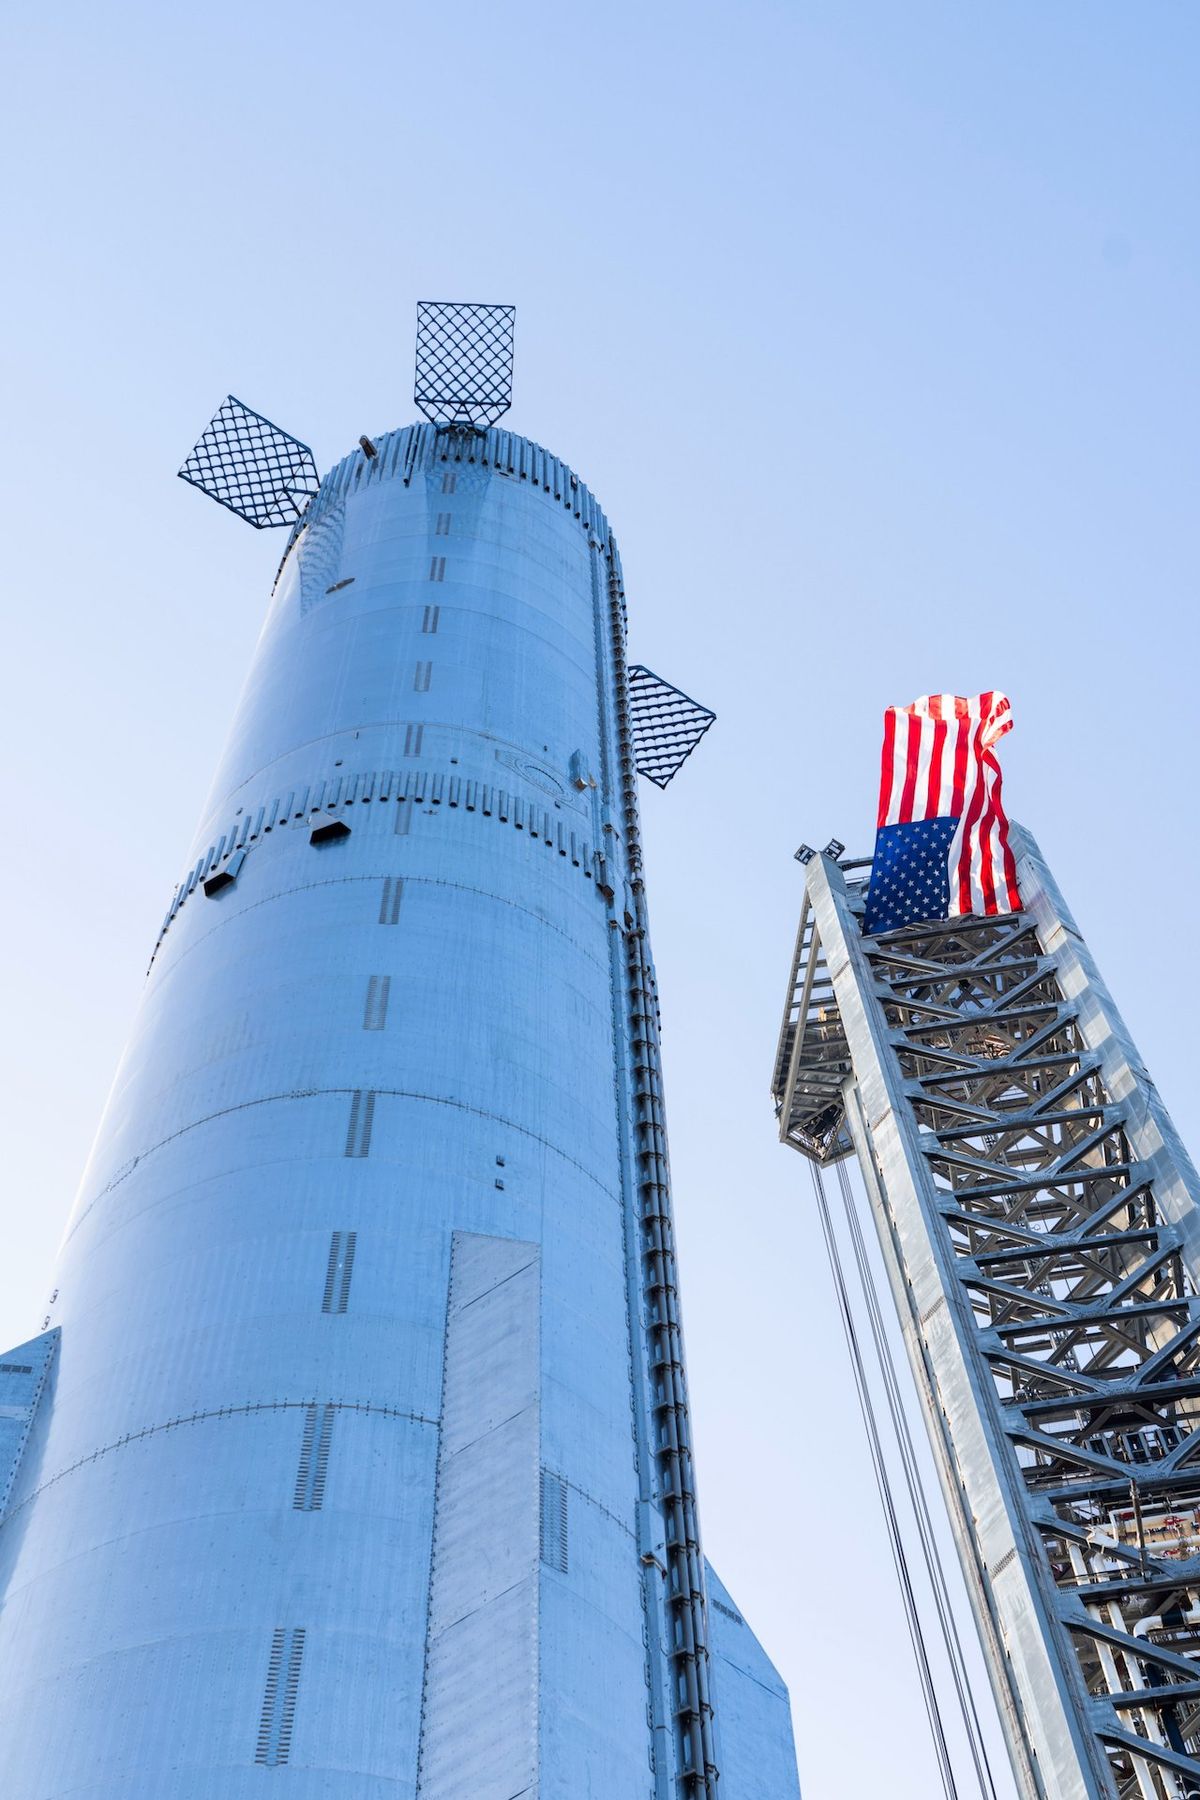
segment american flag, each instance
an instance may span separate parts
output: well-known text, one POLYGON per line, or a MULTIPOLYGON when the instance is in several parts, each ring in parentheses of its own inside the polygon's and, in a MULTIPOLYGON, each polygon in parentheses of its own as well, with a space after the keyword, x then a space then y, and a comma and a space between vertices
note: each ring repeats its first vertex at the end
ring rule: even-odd
POLYGON ((944 694, 924 696, 909 705, 889 708, 885 713, 877 839, 866 906, 865 930, 871 935, 922 921, 972 914, 998 914, 1020 910, 1015 863, 1008 841, 1008 823, 1001 803, 1001 773, 994 746, 1012 726, 1010 703, 1004 694, 990 690, 972 698, 944 694))

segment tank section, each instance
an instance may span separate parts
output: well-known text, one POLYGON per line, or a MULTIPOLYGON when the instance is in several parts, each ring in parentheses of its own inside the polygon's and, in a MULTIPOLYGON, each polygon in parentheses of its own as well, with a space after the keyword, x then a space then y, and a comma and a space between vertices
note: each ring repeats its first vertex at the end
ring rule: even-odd
MULTIPOLYGON (((46 1333, 0 1366, 15 1395, 0 1425, 0 1727, 9 1800, 260 1796, 266 1781, 296 1796, 498 1800, 539 1793, 633 1800, 795 1793, 794 1776, 756 1780, 754 1731, 729 1724, 731 1765, 720 1770, 715 1713, 727 1675, 712 1660, 678 1311, 653 978, 646 929, 620 564, 602 511, 574 474, 538 446, 499 429, 420 424, 365 443, 303 497, 213 791, 153 952, 145 994, 68 1230, 46 1333)), ((794 1769, 784 1689, 761 1701, 744 1672, 774 1769, 794 1769)))

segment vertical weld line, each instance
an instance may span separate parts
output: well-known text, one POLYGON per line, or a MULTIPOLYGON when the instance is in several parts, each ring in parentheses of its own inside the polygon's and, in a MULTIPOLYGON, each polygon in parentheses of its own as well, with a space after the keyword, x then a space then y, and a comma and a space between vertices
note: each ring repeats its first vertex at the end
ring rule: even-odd
POLYGON ((293 1510, 308 1510, 310 1502, 309 1490, 312 1452, 317 1416, 317 1409, 315 1403, 306 1408, 300 1456, 294 1491, 293 1510))
POLYGON ((444 1427, 451 1310, 455 1277, 455 1243, 452 1235, 447 1284, 443 1333, 441 1381, 438 1420, 438 1443, 435 1467, 432 1526, 426 1592, 426 1622, 418 1737, 417 1772, 417 1793, 419 1797, 424 1791, 425 1757, 425 1728, 429 1691, 433 1583, 437 1560, 444 1445, 444 1427))
POLYGON ((305 1628, 294 1628, 292 1635, 292 1640, 283 1692, 283 1700, 276 1748, 275 1761, 277 1765, 288 1763, 305 1640, 305 1628))
POLYGON ((547 1511, 547 1472, 543 1466, 540 1475, 539 1504, 539 1556, 544 1563, 547 1559, 547 1540, 546 1533, 547 1511))
POLYGON ((273 1633, 259 1727, 255 1758, 256 1763, 266 1765, 270 1762, 271 1738, 274 1724, 285 1635, 284 1628, 276 1628, 273 1633))
POLYGON ((308 1510, 321 1510, 325 1489, 331 1437, 336 1414, 334 1406, 330 1404, 325 1406, 321 1423, 320 1434, 317 1440, 308 1510))
POLYGON ((348 1129, 344 1154, 349 1157, 358 1154, 357 1145, 359 1121, 364 1096, 362 1090, 356 1090, 352 1096, 348 1129))
POLYGON ((341 1233, 336 1231, 332 1234, 322 1304, 322 1311, 327 1313, 331 1311, 336 1273, 340 1256, 341 1233))
POLYGON ((539 1516, 539 1545, 540 1559, 546 1566, 555 1567, 557 1563, 555 1538, 553 1534, 556 1523, 554 1512, 557 1482, 555 1475, 544 1466, 540 1471, 539 1516))
POLYGON ((355 1256, 357 1232, 351 1231, 347 1234, 336 1311, 340 1314, 345 1314, 347 1310, 355 1256))

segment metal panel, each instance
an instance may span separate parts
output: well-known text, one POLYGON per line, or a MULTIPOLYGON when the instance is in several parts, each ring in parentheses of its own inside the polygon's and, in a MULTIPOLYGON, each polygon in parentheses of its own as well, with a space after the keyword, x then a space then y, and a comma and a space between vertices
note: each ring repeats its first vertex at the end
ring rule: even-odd
POLYGON ((2 1519, 30 1438, 59 1341, 59 1332, 54 1328, 0 1356, 0 1515, 2 1519))
POLYGON ((709 1563, 705 1566, 710 1608, 719 1756, 728 1795, 752 1795, 753 1800, 800 1800, 787 1688, 741 1612, 709 1563))
POLYGON ((511 1800, 536 1792, 538 1768, 539 1345, 540 1263, 538 1245, 455 1233, 447 1314, 442 1410, 422 1721, 419 1800, 511 1800))

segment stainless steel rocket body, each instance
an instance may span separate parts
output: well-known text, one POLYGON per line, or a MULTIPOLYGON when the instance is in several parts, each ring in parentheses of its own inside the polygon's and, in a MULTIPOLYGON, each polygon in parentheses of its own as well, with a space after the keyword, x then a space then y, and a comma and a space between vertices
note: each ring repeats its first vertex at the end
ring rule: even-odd
POLYGON ((677 1312, 658 1067, 627 713, 619 562, 602 512, 569 469, 510 432, 396 431, 331 470, 291 540, 209 803, 151 963, 146 992, 65 1241, 49 1328, 0 1367, 1 1478, 0 1739, 8 1800, 293 1794, 364 1800, 716 1794, 797 1795, 784 1689, 732 1605, 705 1606, 677 1312))

